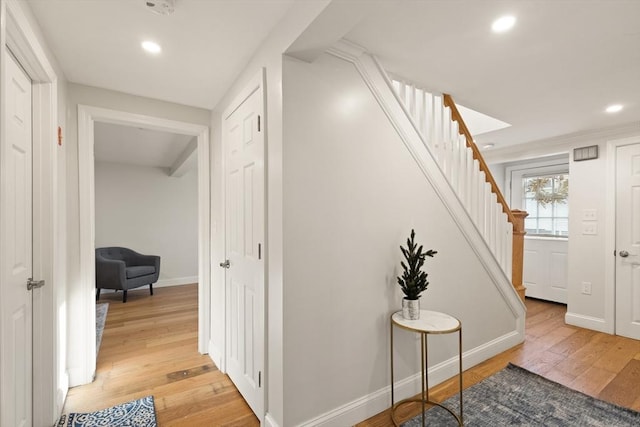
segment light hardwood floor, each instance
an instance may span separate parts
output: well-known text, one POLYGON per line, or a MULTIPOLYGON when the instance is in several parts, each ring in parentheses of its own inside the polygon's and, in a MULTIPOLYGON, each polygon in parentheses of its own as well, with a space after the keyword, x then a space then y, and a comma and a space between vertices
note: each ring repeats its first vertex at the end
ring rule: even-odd
POLYGON ((109 302, 109 307, 102 343, 98 354, 96 377, 94 383, 70 389, 63 412, 90 412, 149 395, 154 395, 158 425, 163 426, 259 426, 259 422, 227 376, 222 374, 206 355, 200 355, 197 350, 197 285, 189 285, 154 289, 154 295, 150 297, 148 287, 128 292, 128 303, 122 304, 122 293, 103 294, 99 302, 109 302))
MULTIPOLYGON (((110 302, 105 331, 98 359, 96 382, 71 389, 65 405, 65 412, 83 412, 92 411, 152 394, 155 399, 159 426, 258 426, 258 421, 226 375, 221 374, 207 356, 199 355, 197 351, 197 285, 155 289, 152 298, 146 288, 130 292, 129 301, 123 305, 118 294, 103 295, 100 302, 110 302)), ((569 326, 564 323, 565 306, 527 299, 526 342, 464 372, 464 386, 468 387, 493 374, 511 362, 548 378, 607 401, 640 410, 640 341, 613 336, 569 326)), ((437 399, 445 399, 456 392, 457 383, 453 379, 431 389, 431 396, 437 399)), ((360 423, 358 427, 385 427, 391 425, 390 414, 386 411, 360 423)), ((420 407, 407 405, 398 415, 408 419, 418 413, 420 407)))

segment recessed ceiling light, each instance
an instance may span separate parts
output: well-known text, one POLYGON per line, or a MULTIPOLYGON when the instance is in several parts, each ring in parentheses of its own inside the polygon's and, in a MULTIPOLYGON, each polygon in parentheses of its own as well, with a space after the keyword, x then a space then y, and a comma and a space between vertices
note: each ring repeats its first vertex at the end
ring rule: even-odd
POLYGON ((609 106, 608 106, 605 111, 608 113, 615 113, 621 111, 623 108, 623 106, 619 104, 614 104, 609 106))
POLYGON ((144 50, 152 54, 159 54, 162 50, 160 45, 152 41, 143 41, 141 45, 144 50))
POLYGON ((173 13, 175 9, 175 0, 145 0, 146 7, 154 13, 160 15, 169 15, 173 13))
POLYGON ((488 143, 483 145, 483 149, 490 149, 494 147, 496 145, 492 143, 488 143))
POLYGON ((502 33, 507 31, 511 29, 515 25, 516 19, 514 16, 509 15, 503 16, 493 21, 492 26, 492 31, 496 33, 502 33))

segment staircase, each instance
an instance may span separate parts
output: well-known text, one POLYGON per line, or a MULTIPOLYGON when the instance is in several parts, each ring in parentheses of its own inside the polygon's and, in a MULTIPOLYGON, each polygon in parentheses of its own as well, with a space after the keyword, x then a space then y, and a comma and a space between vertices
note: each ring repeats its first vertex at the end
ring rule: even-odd
POLYGON ((522 284, 522 273, 524 234, 524 218, 528 215, 524 211, 510 210, 461 116, 452 97, 446 94, 439 95, 430 93, 409 83, 385 76, 396 97, 463 206, 507 277, 510 277, 513 285, 523 301, 525 290, 522 284))
MULTIPOLYGON (((514 311, 523 308, 525 289, 522 284, 523 249, 524 243, 524 219, 528 215, 525 211, 511 210, 507 204, 461 117, 451 96, 444 94, 434 94, 399 79, 391 79, 378 60, 363 48, 346 40, 341 40, 326 52, 352 63, 359 73, 418 165, 465 235, 502 292, 511 283, 520 298, 514 311)), ((509 295, 503 294, 511 303, 518 299, 511 291, 509 295)))

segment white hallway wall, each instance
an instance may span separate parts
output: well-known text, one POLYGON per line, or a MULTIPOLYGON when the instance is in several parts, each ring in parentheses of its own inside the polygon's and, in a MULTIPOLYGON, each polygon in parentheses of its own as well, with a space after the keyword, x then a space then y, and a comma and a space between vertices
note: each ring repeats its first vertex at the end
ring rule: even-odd
POLYGON ((157 286, 178 285, 197 282, 198 268, 198 219, 197 204, 198 198, 197 175, 195 169, 180 177, 169 177, 165 168, 140 166, 105 162, 95 162, 95 247, 116 246, 127 247, 142 253, 162 256, 160 276, 157 286))
MULTIPOLYGON (((460 230, 422 173, 354 67, 349 63, 324 54, 312 64, 285 57, 283 70, 284 106, 283 186, 284 375, 285 425, 316 424, 323 415, 335 416, 350 403, 362 398, 371 400, 389 385, 389 315, 400 308, 402 296, 396 283, 401 257, 399 247, 414 227, 421 244, 439 251, 436 257, 427 261, 430 285, 422 300, 423 308, 447 312, 459 318, 463 323, 465 351, 475 351, 517 330, 517 320, 460 230)), ((396 380, 404 379, 418 372, 418 342, 414 334, 398 332, 396 344, 396 380)), ((456 335, 430 337, 430 366, 458 355, 456 335)), ((366 418, 377 411, 373 403, 362 412, 366 418)), ((327 425, 343 425, 335 419, 327 425)))
POLYGON ((607 272, 607 262, 613 258, 613 254, 607 250, 607 242, 615 238, 615 229, 606 225, 615 219, 607 209, 607 196, 616 189, 607 185, 607 151, 608 141, 636 136, 640 135, 640 123, 635 123, 630 125, 607 129, 601 129, 582 134, 564 136, 545 141, 539 141, 485 153, 486 161, 492 164, 518 161, 570 153, 569 169, 570 179, 570 206, 568 260, 567 323, 604 332, 614 333, 613 302, 605 291, 607 286, 614 287, 614 272, 607 272), (596 235, 582 235, 582 212, 586 209, 594 209, 597 214, 598 231, 596 235), (599 149, 599 159, 575 162, 572 158, 573 148, 598 145, 599 149), (581 282, 592 282, 592 295, 582 295, 581 289, 581 282))

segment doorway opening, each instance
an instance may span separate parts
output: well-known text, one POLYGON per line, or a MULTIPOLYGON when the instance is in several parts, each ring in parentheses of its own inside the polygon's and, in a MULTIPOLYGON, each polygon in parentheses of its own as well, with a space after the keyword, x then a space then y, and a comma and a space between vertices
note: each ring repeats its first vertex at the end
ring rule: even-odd
MULTIPOLYGON (((96 122, 94 127, 95 183, 95 249, 118 247, 129 249, 140 254, 159 256, 159 271, 150 265, 156 275, 134 273, 132 277, 137 279, 132 283, 128 278, 124 283, 110 275, 109 263, 100 264, 105 268, 96 270, 100 291, 96 291, 98 302, 108 293, 117 289, 121 300, 125 299, 122 287, 135 296, 145 297, 155 288, 197 283, 198 279, 197 140, 195 136, 150 130, 141 128, 96 122), (152 287, 147 290, 150 281, 152 287)), ((143 263, 157 258, 139 258, 143 263)))
POLYGON ((84 355, 79 368, 70 379, 71 385, 87 384, 93 380, 96 368, 95 328, 95 246, 96 242, 95 225, 95 153, 94 146, 96 125, 107 124, 132 127, 157 132, 166 132, 194 137, 197 157, 198 210, 197 214, 198 234, 198 351, 203 354, 208 353, 210 305, 210 231, 209 146, 208 127, 206 126, 114 110, 82 105, 78 105, 78 135, 80 214, 80 267, 82 287, 79 291, 78 297, 86 309, 79 314, 77 319, 70 318, 69 322, 77 325, 79 339, 78 350, 84 355))

